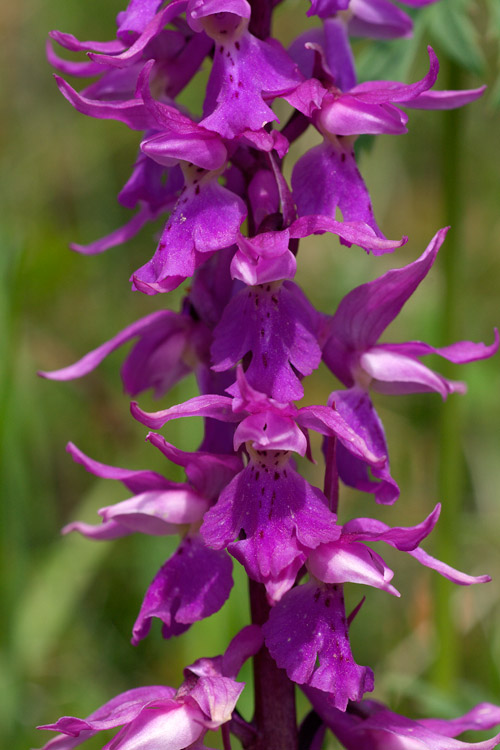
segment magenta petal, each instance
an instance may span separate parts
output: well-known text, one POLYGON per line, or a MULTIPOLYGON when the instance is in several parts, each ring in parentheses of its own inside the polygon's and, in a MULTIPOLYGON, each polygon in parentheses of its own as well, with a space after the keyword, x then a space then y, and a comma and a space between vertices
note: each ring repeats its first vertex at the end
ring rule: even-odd
POLYGON ((469 341, 460 341, 445 347, 437 348, 423 342, 417 341, 406 342, 398 344, 383 344, 379 345, 381 349, 398 353, 410 357, 418 357, 433 354, 437 354, 448 360, 457 364, 464 364, 488 358, 492 356, 498 351, 500 343, 500 337, 498 329, 494 328, 494 340, 491 345, 487 345, 481 342, 477 343, 469 341))
POLYGON ((373 674, 369 668, 357 666, 353 658, 349 642, 342 587, 334 586, 319 586, 313 581, 290 590, 272 610, 268 621, 263 627, 266 645, 278 666, 285 669, 290 679, 298 683, 307 685, 329 693, 332 705, 344 712, 349 700, 360 700, 365 692, 373 690, 373 674))
POLYGON ((383 541, 395 547, 401 551, 409 551, 415 549, 432 531, 440 515, 441 505, 437 504, 435 508, 423 522, 412 527, 390 527, 380 521, 369 518, 361 518, 353 519, 343 526, 343 533, 358 541, 383 541))
POLYGON ((439 69, 439 64, 436 56, 432 48, 428 45, 427 49, 430 60, 430 65, 429 72, 419 81, 413 84, 404 84, 394 81, 368 81, 356 86, 348 92, 348 96, 359 98, 359 100, 368 104, 386 104, 392 102, 402 103, 410 101, 429 89, 435 83, 439 69))
MULTIPOLYGON (((384 429, 368 394, 364 390, 355 387, 344 391, 337 391, 332 393, 329 399, 329 403, 334 403, 335 408, 354 432, 363 438, 367 446, 374 455, 381 456, 387 456, 387 447, 384 429)), ((392 504, 399 498, 399 487, 391 475, 388 459, 381 465, 370 467, 371 473, 376 482, 370 477, 367 463, 349 451, 347 447, 341 443, 336 446, 336 458, 340 478, 344 483, 361 491, 374 493, 376 501, 383 504, 392 504)))
POLYGON ((149 433, 146 439, 154 445, 171 461, 180 466, 185 467, 186 476, 199 493, 210 499, 218 496, 220 492, 242 468, 242 462, 240 456, 204 452, 200 450, 193 453, 182 451, 166 441, 162 436, 155 433, 149 433))
POLYGON ((348 25, 350 34, 356 36, 364 36, 376 39, 388 39, 411 36, 413 26, 411 18, 399 8, 387 0, 351 0, 350 7, 354 14, 350 19, 348 25))
POLYGON ((473 730, 485 730, 490 729, 500 724, 500 707, 489 703, 480 703, 464 715, 455 719, 442 720, 433 718, 429 719, 420 719, 419 722, 428 729, 442 735, 449 737, 455 737, 463 732, 473 730))
POLYGON ((373 281, 355 288, 344 297, 332 319, 330 330, 335 354, 330 358, 329 347, 331 343, 327 342, 324 352, 325 363, 336 373, 337 351, 363 351, 374 345, 383 331, 398 314, 405 303, 426 276, 434 262, 438 251, 447 233, 447 228, 438 231, 420 258, 405 267, 391 270, 373 281))
MULTIPOLYGON (((306 43, 314 43, 323 49, 325 60, 332 75, 336 86, 342 91, 347 91, 356 85, 356 78, 354 66, 354 59, 350 45, 346 25, 342 20, 337 18, 329 18, 324 21, 323 29, 311 29, 305 32, 295 39, 289 49, 289 53, 299 65, 301 71, 308 81, 313 80, 313 75, 315 54, 314 50, 306 47, 306 43)), ((300 110, 311 116, 304 107, 300 110)))
POLYGON ((302 398, 304 390, 298 377, 308 375, 320 365, 321 352, 316 339, 317 313, 296 285, 284 284, 277 288, 270 285, 243 290, 231 300, 214 332, 214 339, 211 350, 215 371, 223 371, 232 367, 248 353, 252 352, 252 358, 245 374, 249 383, 278 401, 285 402, 302 398))
POLYGON ((49 64, 57 70, 65 75, 69 75, 77 77, 89 77, 102 74, 103 70, 99 64, 92 62, 75 62, 59 57, 54 51, 52 43, 49 38, 46 45, 46 54, 49 64))
POLYGON ((378 392, 399 394, 435 391, 445 399, 449 393, 458 390, 465 390, 452 381, 449 381, 417 360, 399 353, 392 351, 390 345, 376 346, 363 353, 360 357, 359 363, 364 372, 372 378, 370 385, 378 392))
POLYGON ((140 422, 153 429, 159 429, 170 420, 190 416, 209 417, 227 422, 235 422, 240 421, 240 416, 233 413, 231 406, 232 406, 233 399, 229 397, 217 395, 201 395, 165 410, 152 413, 148 413, 141 410, 135 402, 131 402, 131 414, 140 422))
POLYGON ((204 715, 195 702, 182 703, 177 700, 173 700, 168 703, 164 701, 146 709, 132 722, 121 730, 106 746, 106 750, 151 750, 155 748, 173 750, 183 750, 191 746, 206 732, 204 715))
POLYGON ((204 108, 204 118, 200 124, 228 139, 233 139, 248 129, 258 131, 266 124, 278 119, 265 100, 272 99, 281 94, 293 91, 302 80, 294 63, 278 44, 270 44, 255 37, 245 31, 237 40, 229 38, 224 44, 217 42, 204 108))
POLYGON ((383 446, 379 443, 373 442, 371 436, 367 435, 368 440, 362 435, 357 433, 339 411, 332 407, 319 405, 300 408, 296 418, 298 423, 303 427, 314 430, 329 437, 337 437, 344 446, 350 453, 373 466, 382 468, 387 462, 386 454, 378 452, 383 446))
POLYGON ((414 109, 432 109, 442 110, 458 108, 476 100, 484 93, 486 86, 483 86, 476 89, 452 91, 448 90, 440 91, 428 91, 419 95, 415 98, 404 103, 404 106, 414 109))
MULTIPOLYGON (((232 16, 237 16, 241 19, 249 19, 251 14, 251 7, 246 0, 190 0, 186 13, 186 17, 190 26, 194 31, 199 32, 203 29, 203 25, 200 19, 205 19, 211 15, 224 14, 230 14, 229 19, 232 16)), ((227 19, 227 16, 222 17, 227 19)))
POLYGON ((106 42, 86 41, 80 41, 71 34, 54 30, 49 33, 49 36, 66 49, 76 52, 86 52, 89 50, 99 51, 108 54, 116 54, 122 52, 125 46, 123 42, 118 40, 114 40, 106 42))
POLYGON ((222 663, 222 672, 225 676, 236 678, 244 662, 257 653, 263 645, 263 635, 260 627, 256 625, 248 625, 241 630, 231 641, 223 656, 222 663))
POLYGON ((144 205, 126 224, 118 228, 109 234, 93 242, 84 245, 73 243, 70 244, 71 249, 83 255, 95 255, 122 244, 128 241, 136 235, 148 221, 154 220, 157 216, 157 212, 152 212, 149 206, 144 205))
POLYGON ((149 330, 143 333, 133 347, 122 365, 121 374, 125 392, 133 396, 149 388, 153 388, 155 398, 161 397, 208 356, 206 352, 208 331, 202 324, 194 321, 190 316, 169 311, 164 311, 170 313, 163 320, 159 319, 149 330))
MULTIPOLYGON (((119 53, 114 55, 106 54, 107 50, 103 50, 104 54, 90 54, 89 57, 94 61, 103 63, 107 65, 119 67, 125 67, 141 59, 144 51, 149 42, 159 34, 167 23, 184 11, 187 4, 186 0, 173 0, 169 5, 154 16, 149 22, 140 35, 128 49, 123 50, 123 46, 119 53)), ((99 51, 95 45, 92 49, 99 51)))
POLYGON ((308 484, 289 464, 287 454, 277 451, 268 451, 254 457, 249 464, 222 492, 216 505, 211 508, 205 516, 201 532, 207 544, 216 549, 221 549, 228 546, 230 551, 245 567, 250 577, 265 584, 275 579, 296 560, 305 561, 304 551, 315 547, 322 542, 338 538, 340 532, 334 514, 328 509, 324 495, 317 489, 308 484), (238 536, 244 536, 237 541, 238 536))
POLYGON ((375 220, 372 206, 368 191, 356 164, 354 151, 336 147, 326 140, 322 144, 311 149, 298 160, 293 169, 291 182, 299 216, 318 214, 326 215, 334 219, 337 207, 341 210, 344 222, 363 222, 372 228, 377 236, 384 238, 375 220))
POLYGON ((235 194, 219 185, 215 179, 211 179, 201 185, 193 183, 181 197, 165 226, 159 245, 152 259, 134 274, 134 283, 143 282, 151 285, 160 284, 171 279, 185 279, 192 275, 197 267, 205 260, 204 255, 230 246, 236 241, 240 226, 246 215, 246 209, 242 200, 235 194))
POLYGON ((136 36, 143 32, 145 28, 152 19, 156 13, 163 0, 130 0, 126 10, 119 13, 117 17, 117 21, 118 27, 117 32, 117 36, 127 41, 131 34, 136 36))
MULTIPOLYGON (((149 686, 130 690, 120 694, 102 706, 84 720, 73 717, 63 717, 53 724, 44 725, 37 728, 61 732, 73 737, 78 737, 80 733, 89 731, 93 733, 122 725, 133 721, 141 712, 146 705, 154 701, 171 699, 176 692, 172 688, 164 686, 149 686)), ((87 734, 85 739, 91 735, 87 734)))
POLYGON ((144 492, 126 500, 100 509, 99 513, 103 518, 105 522, 115 521, 131 532, 136 532, 153 535, 165 535, 179 533, 179 525, 195 523, 200 522, 210 503, 208 499, 195 492, 189 485, 179 484, 168 490, 144 492))
POLYGON ((174 330, 181 329, 189 319, 170 311, 166 310, 152 313, 136 321, 121 331, 114 337, 89 353, 72 365, 58 370, 47 372, 39 372, 40 376, 53 380, 69 380, 82 377, 93 370, 112 352, 132 339, 138 337, 145 337, 161 331, 166 337, 174 330))
POLYGON ((390 583, 395 573, 388 567, 382 557, 361 543, 352 542, 347 538, 341 538, 340 540, 321 545, 309 554, 307 565, 309 572, 320 581, 330 584, 340 584, 349 582, 367 585, 384 590, 399 597, 399 593, 390 583))
POLYGON ((329 105, 325 96, 322 111, 318 118, 318 122, 323 130, 338 136, 347 136, 363 134, 403 134, 407 132, 406 124, 408 116, 396 107, 390 104, 384 104, 365 102, 349 92, 335 99, 329 105))
POLYGON ((236 451, 242 443, 250 443, 255 450, 259 451, 272 450, 293 451, 304 457, 307 450, 307 441, 304 434, 291 417, 274 412, 268 409, 246 417, 236 429, 234 436, 234 447, 236 451))
POLYGON ((140 493, 152 490, 166 490, 177 487, 176 483, 170 481, 161 475, 155 472, 147 470, 129 470, 111 466, 101 463, 90 458, 77 448, 73 443, 69 442, 66 447, 66 449, 75 461, 83 466, 89 472, 101 478, 117 480, 122 482, 131 492, 140 493))
POLYGON ((227 677, 217 675, 214 677, 207 676, 199 679, 196 685, 190 690, 189 695, 190 700, 196 701, 203 713, 208 717, 209 721, 205 722, 205 726, 214 729, 218 728, 220 725, 230 721, 238 699, 245 685, 227 677))
POLYGON ((183 541, 175 553, 159 570, 148 589, 133 630, 132 644, 136 645, 148 634, 153 616, 161 619, 163 623, 162 633, 164 638, 181 634, 193 623, 209 616, 220 609, 228 597, 232 586, 232 562, 227 553, 207 548, 199 537, 188 536, 183 541))
POLYGON ((437 571, 438 573, 452 582, 459 585, 470 585, 478 583, 483 583, 490 582, 492 578, 488 575, 473 576, 463 573, 444 563, 438 560, 427 553, 422 548, 418 547, 407 552, 416 559, 423 565, 437 571))
POLYGON ((323 234, 326 230, 339 236, 341 243, 347 245, 356 244, 368 251, 372 251, 374 255, 380 255, 389 252, 405 244, 409 239, 405 236, 399 241, 387 240, 377 235, 374 230, 366 223, 362 221, 342 222, 337 221, 325 215, 305 215, 296 220, 289 228, 290 236, 294 238, 306 237, 312 234, 323 234))
POLYGON ((285 279, 290 280, 294 278, 297 268, 297 264, 295 256, 288 250, 284 254, 277 257, 268 258, 264 257, 258 257, 255 261, 250 259, 240 251, 236 252, 231 263, 231 274, 232 278, 238 279, 248 286, 255 286, 261 284, 266 284, 285 279))
POLYGON ((102 102, 97 100, 89 99, 77 93, 73 88, 57 75, 55 75, 56 82, 61 92, 68 101, 80 112, 86 115, 103 119, 110 119, 120 121, 124 123, 134 130, 145 130, 154 125, 142 101, 138 99, 131 99, 126 101, 116 102, 102 102))
POLYGON ((86 537, 95 541, 109 541, 129 535, 134 532, 131 529, 115 521, 111 520, 98 525, 94 525, 78 521, 68 524, 62 528, 61 533, 66 534, 76 531, 86 537))
POLYGON ((461 728, 461 719, 453 720, 412 720, 391 711, 383 705, 369 700, 364 701, 355 707, 356 712, 344 713, 332 707, 327 695, 307 687, 305 691, 313 706, 322 719, 333 732, 347 750, 387 750, 391 748, 429 750, 493 750, 498 744, 500 736, 478 743, 471 743, 448 739, 467 729, 487 729, 499 723, 498 708, 489 704, 481 704, 464 716, 463 730, 461 728), (484 721, 480 718, 484 706, 484 721), (466 719, 470 715, 471 719, 470 724, 466 719))

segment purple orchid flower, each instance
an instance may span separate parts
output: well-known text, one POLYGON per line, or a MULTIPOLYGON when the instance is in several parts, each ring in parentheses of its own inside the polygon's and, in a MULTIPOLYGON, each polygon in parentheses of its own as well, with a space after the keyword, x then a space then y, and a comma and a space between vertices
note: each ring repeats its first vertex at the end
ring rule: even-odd
POLYGON ((178 533, 185 525, 199 524, 207 510, 223 488, 241 468, 241 461, 238 456, 220 455, 202 452, 188 453, 181 451, 165 441, 161 436, 151 434, 146 438, 175 464, 185 467, 188 483, 179 483, 168 480, 157 472, 130 470, 109 466, 89 458, 70 442, 66 448, 75 461, 82 464, 86 470, 99 477, 121 481, 133 494, 131 498, 99 510, 103 523, 98 526, 76 521, 63 528, 63 533, 77 531, 90 538, 98 540, 114 539, 137 532, 155 535, 166 535, 178 533))
MULTIPOLYGON (((323 143, 311 149, 295 163, 292 175, 292 188, 299 215, 322 214, 334 217, 338 206, 345 221, 362 221, 369 225, 379 237, 384 237, 375 220, 369 193, 357 167, 353 147, 353 140, 360 134, 401 134, 407 132, 406 124, 408 117, 398 106, 437 109, 457 107, 476 99, 483 93, 484 88, 458 92, 449 91, 428 92, 436 80, 439 68, 438 62, 432 48, 428 47, 430 62, 429 72, 420 81, 409 85, 391 81, 370 81, 341 92, 321 48, 309 43, 310 55, 317 54, 322 61, 323 76, 326 87, 322 92, 314 88, 314 101, 307 102, 306 94, 298 95, 298 89, 289 101, 310 116, 314 125, 324 137, 323 143), (306 110, 302 101, 305 96, 306 110)), ((344 68, 340 68, 334 52, 331 61, 333 70, 340 70, 340 80, 352 84, 353 76, 344 68)), ((296 47, 299 59, 310 65, 311 61, 296 47)), ((329 43, 326 50, 331 50, 333 44, 329 43)))
POLYGON ((38 728, 61 733, 45 745, 43 750, 71 750, 100 731, 122 727, 107 746, 111 750, 146 750, 156 746, 166 750, 182 750, 188 747, 202 747, 201 740, 208 730, 214 730, 230 720, 237 701, 245 685, 235 680, 244 662, 261 648, 262 636, 257 626, 248 626, 233 638, 224 655, 209 659, 201 659, 184 670, 185 680, 178 690, 162 686, 149 686, 128 691, 117 696, 86 718, 63 717, 53 724, 42 725, 38 728))
POLYGON ((186 15, 188 22, 195 31, 204 30, 215 42, 215 53, 204 106, 203 126, 229 139, 235 138, 246 130, 259 131, 267 124, 278 119, 269 105, 274 99, 295 89, 302 79, 294 63, 277 42, 270 44, 255 37, 247 29, 251 6, 244 0, 189 0, 186 15))
POLYGON ((136 645, 149 633, 152 618, 158 618, 163 622, 162 634, 165 639, 182 634, 195 622, 202 620, 218 611, 228 598, 233 584, 231 557, 224 551, 210 549, 197 534, 188 534, 182 541, 175 553, 159 570, 148 589, 133 629, 132 644, 136 645))
MULTIPOLYGON (((465 384, 446 379, 420 362, 420 357, 430 354, 437 354, 453 362, 461 364, 487 358, 497 352, 500 342, 497 329, 492 345, 463 341, 440 349, 419 341, 395 344, 377 343, 380 335, 397 315, 432 267, 448 229, 442 229, 434 237, 420 258, 407 266, 390 271, 373 281, 356 288, 345 296, 328 325, 328 335, 323 350, 323 359, 332 372, 349 390, 332 392, 330 401, 353 429, 361 430, 367 443, 373 451, 387 452, 384 430, 368 394, 369 388, 382 393, 397 394, 435 391, 445 399, 449 393, 465 391, 465 384)), ((369 478, 366 464, 346 452, 342 446, 338 446, 337 460, 340 477, 345 483, 362 491, 375 492, 376 502, 393 503, 399 495, 398 487, 390 475, 388 464, 372 471, 376 482, 369 478)))
POLYGON ((460 585, 468 585, 491 582, 489 575, 471 576, 456 570, 429 555, 419 545, 432 531, 438 519, 441 507, 439 503, 433 511, 422 523, 412 527, 390 527, 383 523, 369 518, 356 518, 346 523, 341 530, 341 535, 337 540, 320 545, 308 555, 307 568, 314 578, 325 583, 334 584, 351 582, 369 585, 399 596, 399 592, 392 586, 393 571, 389 569, 382 557, 361 542, 383 541, 401 551, 405 551, 424 565, 433 569, 454 583, 460 585))
POLYGON ((159 398, 169 391, 175 384, 203 362, 208 362, 209 331, 204 324, 193 319, 190 315, 165 310, 153 313, 133 323, 115 336, 70 366, 50 372, 39 372, 40 376, 53 380, 64 381, 82 377, 92 371, 111 353, 134 338, 139 338, 122 365, 121 374, 125 392, 132 396, 153 387, 155 397, 159 398))
MULTIPOLYGON (((326 20, 336 16, 346 25, 348 32, 353 36, 360 36, 378 39, 388 39, 411 36, 413 27, 412 19, 398 7, 388 0, 311 0, 311 7, 306 15, 316 15, 326 20)), ((404 4, 416 7, 422 7, 437 1, 435 0, 401 0, 404 4)))
POLYGON ((328 694, 329 704, 344 712, 349 700, 360 700, 365 692, 371 692, 374 687, 373 673, 369 667, 360 667, 354 660, 349 642, 348 623, 345 613, 343 589, 342 585, 326 585, 311 581, 292 589, 272 608, 268 622, 263 627, 266 645, 278 666, 286 670, 288 677, 296 683, 315 688, 328 694))
POLYGON ((458 571, 428 555, 419 547, 420 543, 432 530, 438 518, 440 505, 419 525, 407 528, 399 527, 392 528, 381 522, 371 519, 354 519, 343 526, 337 539, 318 545, 309 552, 306 566, 312 577, 311 581, 287 591, 274 606, 263 629, 266 644, 279 667, 286 669, 288 676, 294 681, 329 693, 336 708, 345 711, 348 700, 359 700, 363 693, 373 689, 373 676, 370 670, 355 663, 350 648, 342 585, 349 582, 369 585, 399 596, 399 592, 390 584, 393 574, 382 557, 361 542, 383 541, 407 553, 455 583, 462 585, 489 582, 490 576, 469 576, 458 571))
POLYGON ((349 292, 341 302, 329 325, 329 335, 323 350, 323 357, 326 364, 345 386, 370 387, 381 393, 397 394, 435 391, 445 399, 449 393, 464 391, 464 385, 447 380, 422 364, 419 358, 429 354, 437 354, 455 363, 462 364, 490 357, 497 352, 500 343, 498 332, 495 328, 495 341, 490 345, 466 341, 458 342, 447 347, 437 348, 419 341, 396 344, 377 344, 379 337, 392 320, 397 316, 404 304, 418 287, 432 267, 448 230, 442 229, 437 232, 420 258, 404 267, 392 270, 375 280, 362 285, 349 292))
POLYGON ((461 717, 449 720, 433 719, 412 720, 391 711, 382 704, 369 700, 351 705, 349 712, 342 712, 332 706, 325 694, 313 688, 306 687, 304 691, 318 714, 347 750, 468 750, 493 750, 500 741, 500 733, 489 740, 471 743, 452 739, 466 730, 489 730, 500 723, 500 708, 488 703, 482 703, 461 717))
POLYGON ((234 435, 235 451, 244 443, 250 462, 230 483, 221 494, 214 508, 205 514, 201 532, 207 544, 214 549, 228 549, 245 567, 250 576, 265 584, 269 598, 276 601, 291 586, 309 551, 323 542, 337 539, 340 534, 335 515, 328 508, 328 501, 318 489, 311 486, 294 470, 291 453, 306 455, 309 443, 303 430, 314 429, 322 434, 335 436, 352 452, 375 466, 384 465, 385 455, 378 456, 367 450, 364 441, 352 430, 345 430, 345 423, 334 410, 320 406, 297 408, 290 404, 278 402, 251 387, 240 366, 237 372, 237 382, 230 388, 233 398, 214 395, 199 396, 172 408, 152 414, 145 413, 132 403, 132 413, 139 421, 158 428, 168 421, 183 416, 203 416, 230 422, 239 422, 234 435))

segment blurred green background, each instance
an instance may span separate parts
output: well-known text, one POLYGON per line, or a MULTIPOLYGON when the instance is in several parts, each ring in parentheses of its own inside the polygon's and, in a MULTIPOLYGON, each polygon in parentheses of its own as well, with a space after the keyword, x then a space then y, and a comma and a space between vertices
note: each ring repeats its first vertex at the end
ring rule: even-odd
MULTIPOLYGON (((150 257, 155 246, 150 226, 125 246, 90 259, 68 251, 69 241, 89 242, 128 220, 128 212, 117 204, 115 196, 129 175, 139 137, 118 123, 94 121, 75 112, 57 91, 43 51, 48 30, 57 28, 87 39, 112 39, 120 0, 30 0, 3 4, 0 14, 3 59, 0 296, 1 563, 0 744, 12 750, 40 746, 50 737, 33 729, 64 714, 85 716, 114 695, 139 684, 180 684, 183 666, 200 656, 220 653, 236 630, 248 621, 246 581, 235 563, 235 588, 224 610, 173 642, 162 642, 159 623, 136 649, 129 644, 130 632, 148 583, 175 546, 176 540, 135 536, 111 543, 93 543, 76 535, 60 538, 59 529, 72 519, 97 522, 96 509, 128 496, 117 484, 94 479, 64 453, 68 439, 99 461, 132 468, 153 468, 181 481, 182 475, 144 442, 145 428, 133 421, 118 378, 123 352, 113 355, 86 379, 60 385, 36 378, 37 369, 54 369, 70 363, 142 315, 166 305, 177 308, 183 289, 165 298, 130 293, 127 277, 150 257)), ((372 498, 342 490, 340 518, 371 514, 393 525, 419 523, 439 499, 452 508, 425 547, 469 573, 491 573, 493 584, 458 590, 400 553, 380 550, 397 573, 394 582, 403 595, 399 601, 380 591, 348 587, 348 601, 354 606, 364 592, 368 598, 351 631, 356 660, 375 669, 377 697, 412 715, 457 715, 482 699, 500 703, 500 648, 499 459, 500 377, 497 359, 463 367, 460 376, 469 384, 468 396, 450 398, 448 412, 437 395, 374 399, 386 426, 394 474, 403 491, 394 509, 375 507, 372 498)), ((410 112, 410 133, 404 137, 381 137, 361 151, 360 162, 381 226, 389 238, 409 234, 410 242, 391 257, 369 258, 359 248, 343 249, 332 236, 309 239, 300 246, 298 280, 316 305, 329 314, 350 288, 418 257, 438 227, 448 224, 447 201, 458 207, 450 235, 433 270, 385 337, 390 340, 422 339, 440 347, 457 338, 492 341, 492 327, 499 323, 500 169, 495 80, 497 57, 495 4, 473 3, 472 26, 444 33, 432 7, 421 12, 415 42, 358 46, 362 69, 375 76, 415 80, 426 68, 425 44, 431 40, 442 62, 439 89, 458 76, 461 88, 490 83, 489 93, 454 118, 442 113, 410 112), (459 170, 446 181, 443 165, 459 170), (450 61, 450 52, 467 66, 467 71, 450 61)), ((286 43, 304 28, 304 3, 287 0, 277 13, 276 34, 286 43)), ((184 420, 164 431, 168 439, 185 449, 195 449, 202 431, 198 420, 184 420)), ((320 368, 306 387, 306 403, 323 402, 337 384, 320 368)), ((181 98, 198 113, 207 69, 181 98)), ((194 378, 188 378, 166 397, 165 406, 195 395, 194 378)), ((302 466, 312 483, 322 486, 321 462, 302 466)), ((308 134, 292 148, 289 164, 317 140, 308 134)), ((242 711, 251 715, 251 690, 244 693, 242 711)), ((158 408, 147 394, 139 400, 145 409, 158 408)))

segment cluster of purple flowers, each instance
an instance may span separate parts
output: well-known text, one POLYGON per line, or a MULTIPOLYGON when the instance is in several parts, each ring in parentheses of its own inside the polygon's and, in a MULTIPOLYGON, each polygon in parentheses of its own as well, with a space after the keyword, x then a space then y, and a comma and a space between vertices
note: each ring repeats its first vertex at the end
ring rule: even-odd
MULTIPOLYGON (((126 225, 87 246, 73 245, 81 253, 96 254, 132 238, 144 225, 164 214, 166 222, 155 251, 131 277, 132 289, 151 295, 167 292, 192 279, 180 311, 160 310, 138 320, 75 364, 43 376, 61 381, 90 373, 109 353, 131 340, 135 342, 121 369, 125 391, 133 397, 150 388, 162 400, 177 381, 194 371, 201 395, 151 414, 132 402, 132 417, 156 431, 172 420, 191 416, 204 417, 204 436, 198 452, 184 452, 153 431, 146 438, 171 462, 185 469, 185 482, 174 482, 155 472, 106 466, 69 444, 70 456, 96 476, 121 481, 131 496, 100 510, 100 525, 75 522, 64 528, 101 541, 136 533, 180 536, 179 547, 154 576, 132 629, 134 645, 148 635, 153 617, 162 620, 164 638, 176 636, 222 607, 232 588, 232 557, 267 598, 267 615, 237 634, 223 656, 201 660, 186 668, 182 687, 140 687, 117 696, 84 720, 67 716, 44 728, 60 732, 44 748, 68 750, 102 729, 122 727, 106 747, 112 750, 204 748, 206 731, 221 728, 225 748, 231 748, 230 730, 249 748, 274 747, 260 725, 242 720, 235 707, 244 685, 235 679, 243 662, 263 650, 274 660, 277 675, 303 687, 319 721, 301 750, 320 748, 327 727, 348 750, 393 748, 446 750, 470 745, 451 739, 467 729, 487 729, 500 722, 500 709, 483 703, 460 719, 411 721, 364 697, 375 686, 371 668, 355 663, 349 640, 349 624, 358 611, 346 614, 343 585, 366 584, 397 596, 392 571, 371 544, 384 541, 459 585, 486 582, 489 576, 471 577, 430 556, 420 545, 436 526, 440 506, 415 527, 392 527, 371 518, 352 518, 342 525, 337 522, 339 482, 373 496, 377 503, 394 504, 400 487, 391 474, 384 429, 369 395, 372 389, 384 394, 464 392, 465 384, 448 380, 421 362, 431 353, 460 364, 490 357, 499 347, 498 331, 491 345, 462 341, 439 349, 423 342, 379 343, 379 338, 430 271, 448 230, 439 230, 420 257, 350 291, 335 308, 319 313, 294 281, 300 239, 327 232, 374 255, 392 252, 408 239, 387 240, 376 221, 367 187, 357 166, 354 144, 360 134, 405 134, 408 108, 455 108, 476 99, 483 90, 435 91, 439 63, 429 46, 429 72, 413 85, 392 81, 357 82, 350 36, 388 39, 411 35, 411 17, 387 0, 312 0, 308 15, 319 17, 317 27, 300 35, 286 51, 270 34, 271 0, 134 0, 118 15, 116 40, 84 43, 67 33, 51 32, 52 40, 70 52, 89 51, 89 62, 74 62, 59 56, 49 41, 49 61, 63 74, 95 79, 79 93, 57 75, 60 91, 78 111, 93 117, 117 120, 142 133, 138 157, 118 198, 123 207, 137 211, 126 225), (303 381, 322 361, 342 385, 325 404, 297 407, 304 394, 303 381), (325 474, 323 491, 298 474, 295 454, 312 459, 309 431, 323 435, 325 474), (175 101, 203 64, 211 66, 201 118, 197 120, 175 101), (322 140, 294 163, 289 186, 281 170, 290 145, 310 126, 322 140), (279 98, 290 106, 290 118, 282 126, 271 106, 279 98)), ((499 736, 473 747, 494 748, 499 736)), ((424 6, 433 0, 406 0, 407 5, 424 6)))

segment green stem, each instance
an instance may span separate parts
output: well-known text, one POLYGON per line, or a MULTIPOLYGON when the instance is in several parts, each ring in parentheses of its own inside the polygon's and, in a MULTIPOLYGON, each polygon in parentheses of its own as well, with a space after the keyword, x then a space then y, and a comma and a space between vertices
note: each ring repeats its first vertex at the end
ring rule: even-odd
MULTIPOLYGON (((460 338, 459 297, 461 292, 463 191, 462 186, 461 161, 464 117, 462 109, 443 112, 442 152, 443 209, 445 223, 452 226, 440 253, 444 274, 445 285, 442 306, 441 326, 443 343, 451 343, 460 338)), ((461 517, 463 501, 463 459, 461 447, 461 409, 460 398, 453 394, 443 405, 440 411, 439 450, 439 495, 444 505, 437 529, 437 556, 452 566, 457 559, 457 523, 461 517)), ((438 652, 434 668, 435 683, 449 694, 454 692, 460 668, 460 655, 459 636, 452 610, 453 584, 438 575, 435 586, 435 599, 438 652)), ((462 89, 462 71, 456 63, 450 61, 447 73, 446 89, 462 89)), ((457 366, 447 361, 442 369, 445 376, 452 379, 457 377, 457 366)))

